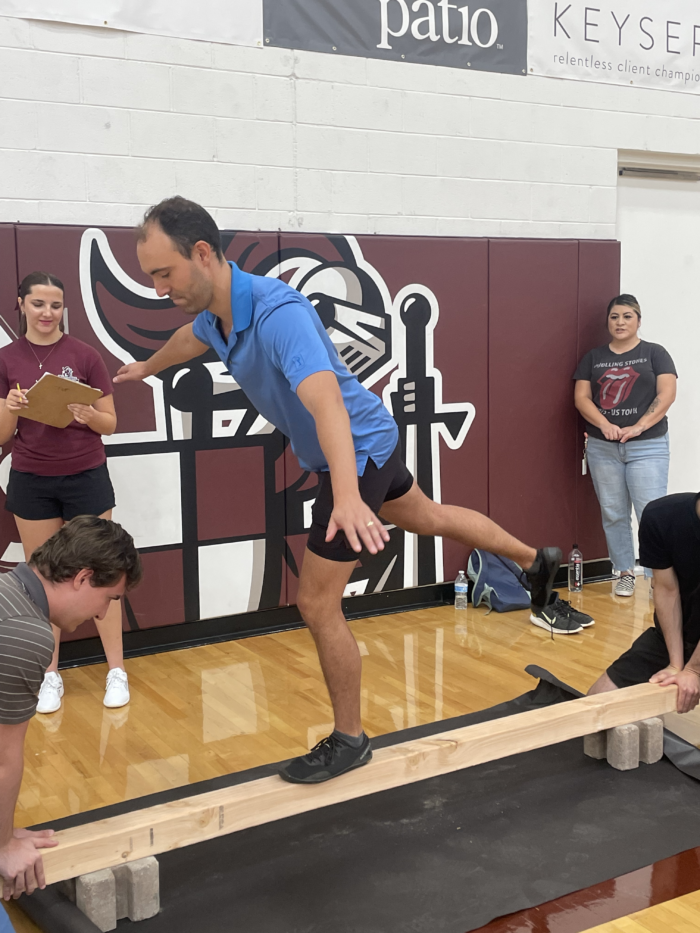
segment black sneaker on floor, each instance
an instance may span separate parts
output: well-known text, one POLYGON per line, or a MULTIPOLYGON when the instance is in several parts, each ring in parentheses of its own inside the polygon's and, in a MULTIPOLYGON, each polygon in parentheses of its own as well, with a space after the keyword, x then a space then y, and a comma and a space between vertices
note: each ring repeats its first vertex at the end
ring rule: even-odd
POLYGON ((577 621, 584 629, 595 624, 595 620, 589 615, 573 607, 569 601, 561 599, 561 597, 558 597, 558 603, 560 604, 573 620, 577 621))
POLYGON ((550 595, 549 604, 538 611, 533 605, 530 617, 531 623, 553 634, 573 635, 582 631, 583 627, 580 623, 571 617, 568 611, 556 593, 550 595))
POLYGON ((561 550, 555 547, 538 549, 536 558, 531 568, 524 572, 531 592, 531 606, 533 613, 547 606, 550 600, 554 578, 561 564, 562 556, 561 550))
POLYGON ((362 745, 358 748, 351 747, 332 733, 316 745, 307 755, 293 759, 280 770, 279 774, 284 780, 294 783, 320 783, 367 764, 372 759, 372 751, 369 739, 365 734, 362 745))

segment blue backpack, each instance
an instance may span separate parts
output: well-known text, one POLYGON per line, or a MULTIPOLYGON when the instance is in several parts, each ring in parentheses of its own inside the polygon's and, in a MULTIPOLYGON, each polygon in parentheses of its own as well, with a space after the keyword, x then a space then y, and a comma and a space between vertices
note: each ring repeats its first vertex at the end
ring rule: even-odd
POLYGON ((484 551, 475 549, 470 556, 466 573, 473 583, 472 602, 475 607, 483 603, 489 607, 489 611, 505 612, 530 608, 530 594, 521 581, 524 572, 515 562, 507 558, 484 551))

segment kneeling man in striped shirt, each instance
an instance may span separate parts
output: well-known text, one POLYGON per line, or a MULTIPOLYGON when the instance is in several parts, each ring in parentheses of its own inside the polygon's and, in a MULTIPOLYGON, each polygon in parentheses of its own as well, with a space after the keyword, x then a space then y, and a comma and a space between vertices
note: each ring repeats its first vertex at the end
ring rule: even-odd
POLYGON ((78 516, 67 523, 33 553, 28 563, 0 576, 0 874, 4 900, 45 887, 41 849, 55 845, 50 830, 38 832, 14 828, 14 811, 22 779, 24 742, 29 721, 35 714, 39 690, 52 657, 54 641, 50 623, 67 632, 73 631, 84 621, 103 618, 112 600, 117 600, 140 582, 142 574, 140 559, 131 536, 116 523, 94 516, 78 516))

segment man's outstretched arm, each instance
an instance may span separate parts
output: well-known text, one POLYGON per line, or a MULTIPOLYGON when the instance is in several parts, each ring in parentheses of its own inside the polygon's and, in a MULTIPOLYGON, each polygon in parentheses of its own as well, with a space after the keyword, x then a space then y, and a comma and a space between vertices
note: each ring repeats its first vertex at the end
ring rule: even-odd
POLYGON ((172 366, 186 362, 199 356, 208 350, 208 345, 201 343, 194 335, 192 322, 179 328, 170 338, 164 346, 150 357, 147 361, 128 364, 121 367, 113 380, 116 384, 128 381, 139 381, 156 374, 172 366))
POLYGON ((364 544, 372 554, 382 549, 389 536, 382 523, 361 498, 359 493, 355 453, 349 417, 336 376, 332 371, 322 371, 310 375, 300 383, 297 389, 298 397, 314 418, 319 442, 329 466, 333 491, 334 505, 326 540, 332 540, 338 530, 344 531, 351 547, 359 554, 364 544))
POLYGON ((654 600, 657 618, 662 631, 669 655, 669 665, 651 678, 650 682, 665 685, 678 684, 678 712, 684 713, 694 709, 700 700, 700 649, 697 648, 687 665, 684 662, 684 649, 682 607, 678 581, 673 567, 662 570, 654 570, 654 600))
POLYGON ((38 887, 46 887, 40 849, 56 845, 57 841, 51 840, 52 831, 33 832, 13 829, 14 811, 23 775, 23 748, 28 722, 15 725, 0 725, 0 876, 2 880, 4 900, 8 900, 25 892, 30 894, 38 887))

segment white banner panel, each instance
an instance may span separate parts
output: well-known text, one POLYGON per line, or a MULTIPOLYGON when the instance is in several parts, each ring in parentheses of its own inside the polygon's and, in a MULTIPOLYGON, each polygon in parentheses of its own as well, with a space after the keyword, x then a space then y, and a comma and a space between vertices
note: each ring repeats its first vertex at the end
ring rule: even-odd
POLYGON ((565 78, 700 93, 700 2, 696 0, 540 0, 529 0, 529 32, 528 73, 565 78))
POLYGON ((89 0, 0 0, 0 15, 104 27, 134 32, 239 45, 262 46, 263 19, 262 0, 199 0, 195 3, 184 0, 89 0))

